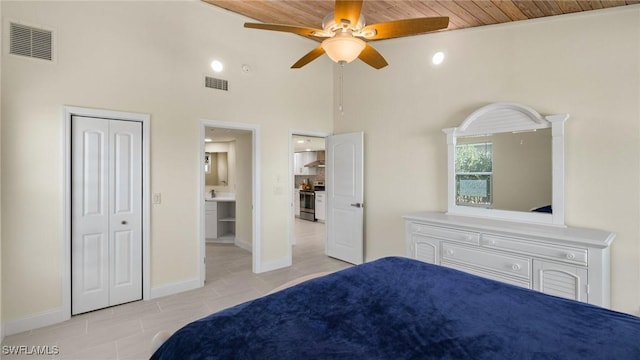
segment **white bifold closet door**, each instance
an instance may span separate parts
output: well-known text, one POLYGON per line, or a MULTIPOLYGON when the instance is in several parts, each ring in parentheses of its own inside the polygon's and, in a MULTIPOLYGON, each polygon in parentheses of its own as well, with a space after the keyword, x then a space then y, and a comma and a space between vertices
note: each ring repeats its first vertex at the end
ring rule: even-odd
POLYGON ((141 299, 142 295, 142 126, 141 122, 72 116, 72 242, 72 315, 141 299))

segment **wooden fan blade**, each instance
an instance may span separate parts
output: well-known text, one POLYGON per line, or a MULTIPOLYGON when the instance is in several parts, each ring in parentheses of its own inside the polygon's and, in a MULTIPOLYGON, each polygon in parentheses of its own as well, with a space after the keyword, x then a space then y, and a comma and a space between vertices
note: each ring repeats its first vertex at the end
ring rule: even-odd
POLYGON ((379 40, 400 37, 420 34, 436 30, 443 29, 448 27, 449 19, 448 17, 429 17, 427 18, 419 18, 394 21, 379 23, 365 26, 362 31, 363 33, 374 32, 374 35, 364 37, 370 40, 379 40))
POLYGON ((368 44, 367 43, 365 47, 360 54, 358 58, 367 64, 375 68, 376 69, 380 69, 388 65, 387 61, 384 58, 378 51, 368 44))
POLYGON ((246 28, 250 28, 266 30, 286 32, 292 33, 305 36, 318 36, 313 34, 323 33, 323 30, 316 29, 296 26, 275 24, 255 23, 245 23, 244 26, 246 28))
POLYGON ((293 68, 300 68, 314 60, 325 53, 325 50, 321 47, 323 46, 318 46, 318 47, 314 49, 305 55, 294 64, 290 67, 293 68))
POLYGON ((337 24, 341 24, 342 20, 348 20, 351 26, 355 26, 358 22, 361 13, 362 5, 363 0, 336 0, 335 2, 334 19, 337 24))

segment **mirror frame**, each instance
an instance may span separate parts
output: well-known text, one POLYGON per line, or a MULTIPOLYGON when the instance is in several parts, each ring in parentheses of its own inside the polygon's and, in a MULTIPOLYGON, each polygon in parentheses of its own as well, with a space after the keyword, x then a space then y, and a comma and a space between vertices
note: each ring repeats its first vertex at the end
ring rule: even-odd
POLYGON ((466 118, 459 127, 442 129, 447 136, 448 158, 448 214, 465 215, 516 221, 564 226, 564 123, 569 118, 569 114, 563 114, 543 116, 530 107, 514 103, 494 103, 479 108, 466 118), (551 128, 552 144, 552 214, 480 208, 457 205, 455 199, 455 151, 457 137, 485 135, 498 133, 531 131, 532 130, 551 128))

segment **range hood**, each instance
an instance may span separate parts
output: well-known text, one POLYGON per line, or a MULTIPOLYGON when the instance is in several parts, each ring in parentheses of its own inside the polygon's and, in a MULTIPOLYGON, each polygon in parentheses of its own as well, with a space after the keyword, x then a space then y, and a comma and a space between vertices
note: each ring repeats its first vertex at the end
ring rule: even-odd
POLYGON ((304 165, 304 167, 325 167, 325 160, 318 160, 314 161, 304 165))

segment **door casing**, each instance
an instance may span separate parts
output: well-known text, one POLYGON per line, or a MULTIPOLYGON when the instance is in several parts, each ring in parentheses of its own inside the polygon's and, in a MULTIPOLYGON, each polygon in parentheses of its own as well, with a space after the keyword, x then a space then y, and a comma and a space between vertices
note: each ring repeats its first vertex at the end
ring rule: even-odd
POLYGON ((127 112, 69 106, 63 106, 64 134, 64 156, 63 161, 64 177, 62 193, 64 194, 63 212, 64 216, 63 237, 63 268, 61 321, 71 318, 71 223, 72 219, 71 208, 71 142, 72 138, 71 127, 72 116, 80 116, 129 121, 137 121, 142 123, 142 248, 142 266, 143 287, 142 291, 143 299, 148 299, 150 294, 150 201, 151 197, 150 188, 150 114, 127 112))

